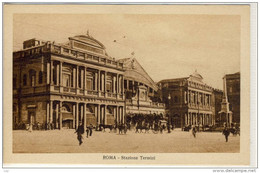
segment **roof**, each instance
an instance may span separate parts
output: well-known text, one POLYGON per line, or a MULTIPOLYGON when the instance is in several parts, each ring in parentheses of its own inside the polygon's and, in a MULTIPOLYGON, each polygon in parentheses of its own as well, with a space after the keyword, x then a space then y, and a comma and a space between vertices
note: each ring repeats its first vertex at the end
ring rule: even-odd
POLYGON ((228 74, 224 75, 227 76, 225 77, 229 79, 232 78, 240 78, 240 72, 236 72, 238 73, 228 74))
POLYGON ((104 45, 99 41, 94 38, 87 33, 87 35, 77 35, 73 37, 69 37, 69 39, 73 39, 87 44, 97 47, 104 49, 106 49, 104 45))
POLYGON ((197 71, 196 69, 195 72, 191 75, 190 76, 190 77, 194 77, 202 80, 203 78, 197 71))
POLYGON ((173 82, 185 80, 195 81, 197 82, 204 83, 202 82, 203 78, 197 71, 196 69, 195 72, 188 77, 175 78, 171 79, 165 79, 158 82, 158 83, 173 82))
POLYGON ((124 64, 124 66, 125 70, 124 75, 126 79, 134 80, 138 82, 140 82, 152 88, 156 91, 158 90, 158 88, 156 84, 153 80, 143 68, 140 64, 136 59, 135 57, 130 57, 132 58, 126 58, 120 59, 117 61, 124 64))
POLYGON ((189 78, 187 77, 183 77, 181 78, 167 79, 162 80, 157 83, 173 82, 180 81, 187 79, 189 78))

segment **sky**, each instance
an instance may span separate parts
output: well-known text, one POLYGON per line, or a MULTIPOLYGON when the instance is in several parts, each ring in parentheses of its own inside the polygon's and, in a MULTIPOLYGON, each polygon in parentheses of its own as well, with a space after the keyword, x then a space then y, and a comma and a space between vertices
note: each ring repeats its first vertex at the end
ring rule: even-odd
POLYGON ((13 49, 18 50, 22 49, 22 44, 24 40, 34 38, 61 43, 68 41, 68 37, 84 34, 89 30, 89 34, 105 45, 108 55, 117 59, 132 57, 130 53, 135 52, 135 57, 154 81, 157 82, 164 79, 187 77, 192 74, 195 70, 201 74, 205 83, 215 88, 222 89, 223 85, 222 77, 226 74, 240 72, 240 16, 234 15, 223 15, 159 14, 15 14, 13 20, 13 49))

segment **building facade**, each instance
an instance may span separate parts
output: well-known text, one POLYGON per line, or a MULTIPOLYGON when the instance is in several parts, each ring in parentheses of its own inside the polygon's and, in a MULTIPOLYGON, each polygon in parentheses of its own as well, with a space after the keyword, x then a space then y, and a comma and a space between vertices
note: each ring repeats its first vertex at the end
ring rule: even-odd
POLYGON ((154 94, 158 89, 156 85, 135 58, 116 60, 107 55, 105 47, 103 44, 88 34, 69 37, 68 43, 59 44, 54 42, 32 39, 24 41, 22 50, 13 52, 13 123, 14 129, 25 128, 21 125, 30 124, 39 125, 43 129, 76 129, 81 122, 85 127, 91 124, 97 127, 101 124, 109 125, 113 125, 126 122, 126 115, 131 116, 136 114, 143 115, 147 114, 164 115, 165 108, 163 103, 159 103, 153 100, 154 94))
POLYGON ((232 123, 236 123, 239 124, 240 122, 240 72, 236 72, 238 73, 230 74, 225 75, 226 81, 227 98, 229 103, 229 110, 232 111, 232 123))
POLYGON ((70 37, 68 42, 63 44, 58 44, 54 42, 47 42, 34 39, 24 41, 23 46, 23 50, 14 52, 13 55, 13 123, 15 128, 22 123, 40 124, 42 128, 52 129, 77 128, 81 121, 85 128, 89 124, 96 126, 100 124, 113 124, 116 122, 124 122, 125 106, 124 81, 124 71, 123 64, 108 56, 104 45, 94 38, 87 34, 70 37))
POLYGON ((161 86, 162 98, 168 111, 167 112, 169 119, 170 123, 174 125, 177 128, 182 128, 186 126, 192 125, 197 126, 209 126, 215 123, 214 117, 214 113, 213 94, 213 88, 209 86, 203 82, 203 77, 199 73, 195 72, 188 77, 183 78, 171 79, 163 80, 159 82, 160 88, 161 86))
POLYGON ((155 116, 161 115, 159 116, 164 116, 165 114, 165 107, 164 103, 160 103, 156 97, 156 94, 158 90, 158 86, 156 84, 152 79, 146 72, 134 57, 130 57, 132 58, 127 58, 119 60, 120 63, 121 61, 124 65, 125 70, 124 75, 124 85, 126 101, 126 117, 129 119, 137 115, 141 115, 145 118, 147 116, 151 116, 152 120, 155 116))
POLYGON ((215 125, 219 126, 221 124, 221 120, 219 112, 221 111, 221 104, 223 96, 223 91, 218 89, 213 89, 212 100, 212 104, 214 105, 213 108, 213 117, 215 121, 215 125))

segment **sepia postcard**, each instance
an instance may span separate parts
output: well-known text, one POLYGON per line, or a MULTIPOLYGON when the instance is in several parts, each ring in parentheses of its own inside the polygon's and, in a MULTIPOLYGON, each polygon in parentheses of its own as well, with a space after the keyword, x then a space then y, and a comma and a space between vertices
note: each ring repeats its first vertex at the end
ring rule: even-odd
POLYGON ((165 5, 156 4, 108 5, 89 4, 81 5, 25 5, 5 4, 3 9, 4 53, 3 59, 4 79, 3 148, 3 166, 46 164, 71 165, 113 165, 210 166, 252 166, 252 149, 250 145, 252 131, 250 117, 257 115, 250 113, 250 16, 251 8, 250 4, 217 5, 212 4, 188 5, 171 4, 165 5))

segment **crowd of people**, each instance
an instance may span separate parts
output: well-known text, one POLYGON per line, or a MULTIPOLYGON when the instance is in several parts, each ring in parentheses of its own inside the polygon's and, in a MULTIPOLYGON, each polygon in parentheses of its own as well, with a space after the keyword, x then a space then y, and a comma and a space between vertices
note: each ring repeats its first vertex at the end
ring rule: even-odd
MULTIPOLYGON (((169 133, 171 133, 173 129, 174 131, 174 126, 169 123, 169 122, 162 120, 159 118, 155 121, 148 121, 140 119, 138 119, 138 118, 133 121, 128 121, 125 123, 116 123, 113 125, 106 125, 100 124, 99 126, 95 127, 91 124, 86 127, 86 138, 91 137, 93 133, 93 128, 97 131, 101 131, 105 132, 106 128, 110 129, 110 133, 113 129, 115 133, 117 133, 117 129, 119 134, 126 134, 128 129, 129 130, 134 130, 136 134, 137 133, 149 133, 150 129, 154 133, 161 133, 161 134, 165 131, 169 133)), ((225 137, 225 141, 227 142, 231 132, 234 135, 240 135, 240 127, 232 124, 231 127, 227 127, 225 124, 222 131, 222 133, 225 137)), ((76 128, 77 138, 78 141, 80 146, 83 142, 83 134, 85 133, 83 124, 80 121, 78 128, 76 128)), ((31 132, 36 129, 37 130, 42 130, 41 125, 38 123, 34 124, 30 123, 31 124, 27 124, 25 128, 30 132, 31 132)), ((189 128, 183 129, 181 130, 188 131, 192 130, 191 131, 193 137, 196 138, 196 135, 199 130, 197 126, 190 126, 189 128)), ((52 130, 54 126, 49 123, 50 124, 46 124, 44 129, 48 130, 52 130)))

